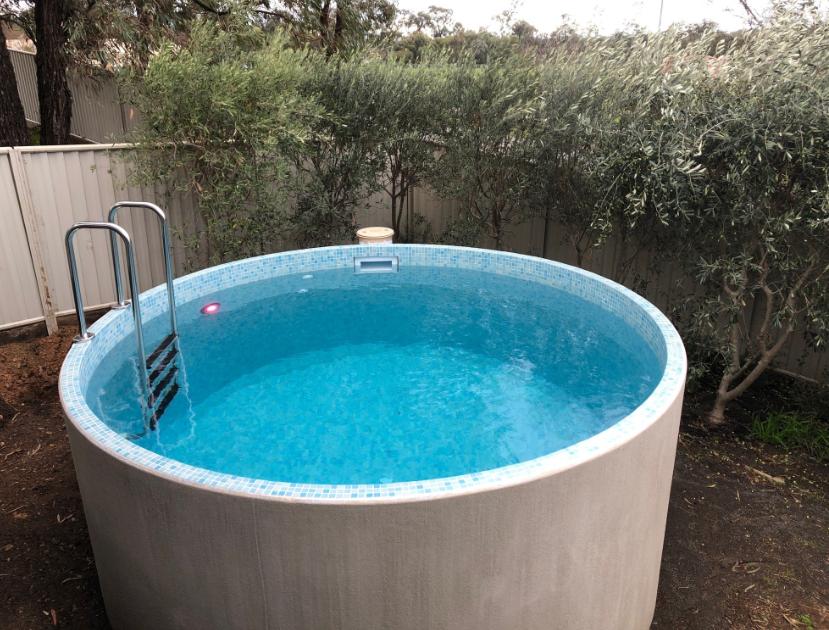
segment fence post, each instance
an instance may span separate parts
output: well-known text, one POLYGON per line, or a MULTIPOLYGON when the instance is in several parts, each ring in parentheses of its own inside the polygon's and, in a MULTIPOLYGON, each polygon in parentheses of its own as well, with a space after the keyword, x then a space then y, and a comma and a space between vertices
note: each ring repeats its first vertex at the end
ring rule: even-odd
POLYGON ((58 327, 48 275, 43 256, 39 228, 27 175, 19 150, 11 147, 9 154, 12 173, 20 210, 27 237, 28 245, 35 273, 41 305, 47 329, 49 335, 57 332, 58 327))

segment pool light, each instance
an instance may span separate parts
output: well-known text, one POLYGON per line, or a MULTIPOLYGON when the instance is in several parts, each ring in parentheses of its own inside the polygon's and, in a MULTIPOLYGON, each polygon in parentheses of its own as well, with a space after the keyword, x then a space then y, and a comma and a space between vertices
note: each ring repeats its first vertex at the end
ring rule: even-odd
POLYGON ((201 313, 205 315, 213 315, 219 312, 221 306, 219 302, 210 302, 212 303, 205 304, 200 310, 201 313))

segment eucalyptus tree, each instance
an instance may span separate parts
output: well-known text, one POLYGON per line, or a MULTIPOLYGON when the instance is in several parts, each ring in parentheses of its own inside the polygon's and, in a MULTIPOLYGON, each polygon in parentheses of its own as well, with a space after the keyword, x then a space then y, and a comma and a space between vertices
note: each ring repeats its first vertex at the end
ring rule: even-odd
POLYGON ((427 9, 419 11, 401 11, 398 19, 403 27, 411 29, 416 33, 425 33, 433 38, 445 37, 462 28, 460 24, 454 20, 454 10, 431 4, 427 9))
POLYGON ((543 101, 539 85, 538 68, 523 56, 513 55, 481 65, 465 62, 455 65, 448 74, 444 93, 445 113, 441 135, 442 149, 431 182, 437 191, 446 197, 459 200, 463 214, 476 223, 484 234, 492 239, 497 249, 503 249, 508 227, 527 215, 539 144, 540 133, 543 128, 543 101))
POLYGON ((397 11, 395 3, 390 0, 264 0, 256 3, 256 10, 265 24, 274 23, 286 29, 300 46, 307 46, 324 52, 327 56, 357 50, 383 42, 393 35, 397 11))
MULTIPOLYGON (((185 43, 191 26, 197 21, 235 19, 242 15, 248 20, 261 4, 256 0, 235 0, 214 5, 210 0, 0 0, 0 21, 21 28, 35 45, 41 142, 45 144, 63 144, 71 141, 72 96, 69 85, 69 73, 91 74, 117 70, 125 67, 142 68, 165 39, 185 43)), ((6 66, 0 63, 0 75, 5 85, 14 85, 6 66)), ((10 90, 6 95, 10 98, 16 94, 10 90)), ((5 104, 3 115, 10 110, 5 104)))

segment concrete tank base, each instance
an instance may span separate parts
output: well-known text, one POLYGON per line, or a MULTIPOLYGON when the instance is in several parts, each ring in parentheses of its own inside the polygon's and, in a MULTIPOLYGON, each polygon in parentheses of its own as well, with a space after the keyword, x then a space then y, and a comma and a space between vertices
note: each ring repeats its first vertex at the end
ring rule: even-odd
POLYGON ((507 487, 419 501, 379 503, 306 503, 216 491, 166 478, 104 451, 68 422, 69 434, 107 613, 115 630, 175 629, 400 630, 551 630, 557 628, 648 629, 653 615, 681 405, 681 394, 648 429, 598 457, 553 474, 507 487))
MULTIPOLYGON (((200 304, 221 289, 318 270, 350 269, 364 257, 395 257, 401 269, 418 266, 472 269, 568 291, 611 312, 648 344, 662 369, 660 381, 636 409, 599 433, 552 453, 504 467, 438 479, 382 484, 300 484, 240 477, 201 468, 147 450, 114 429, 89 406, 98 394, 93 378, 98 367, 112 359, 112 349, 135 331, 128 310, 112 311, 94 324, 95 340, 72 346, 62 369, 59 387, 106 609, 115 630, 219 629, 322 630, 646 630, 653 616, 687 362, 680 337, 665 316, 637 294, 599 276, 555 262, 503 252, 441 246, 389 245, 331 247, 277 254, 220 265, 176 280, 176 297, 183 304, 200 304)), ((160 286, 139 296, 145 321, 167 316, 167 293, 160 286)))

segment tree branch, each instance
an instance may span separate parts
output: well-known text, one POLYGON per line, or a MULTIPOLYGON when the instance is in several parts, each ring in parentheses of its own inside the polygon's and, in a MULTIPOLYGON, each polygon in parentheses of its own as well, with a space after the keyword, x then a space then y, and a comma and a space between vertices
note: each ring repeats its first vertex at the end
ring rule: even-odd
POLYGON ((231 12, 227 9, 218 9, 209 5, 201 0, 192 0, 193 3, 204 10, 210 13, 220 16, 228 15, 231 12))
POLYGON ((749 5, 747 0, 739 0, 740 4, 746 12, 748 16, 750 23, 755 24, 759 23, 760 21, 758 17, 749 5))

